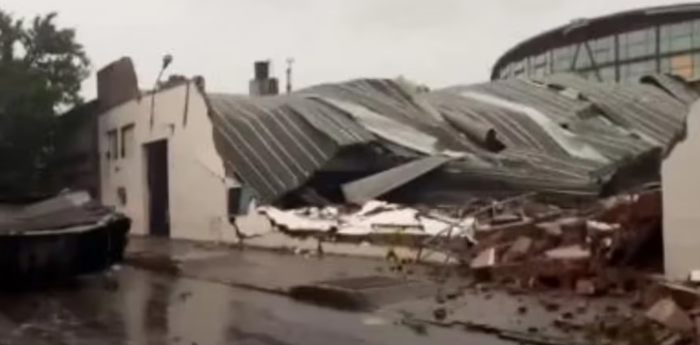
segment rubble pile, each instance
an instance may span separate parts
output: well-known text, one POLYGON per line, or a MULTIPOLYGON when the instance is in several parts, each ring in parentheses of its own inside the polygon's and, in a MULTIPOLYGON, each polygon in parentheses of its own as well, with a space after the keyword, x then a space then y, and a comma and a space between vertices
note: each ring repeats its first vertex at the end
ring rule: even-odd
POLYGON ((700 344, 700 291, 690 285, 679 283, 672 283, 659 279, 650 282, 635 295, 635 299, 632 304, 635 309, 631 312, 618 312, 614 310, 597 318, 592 322, 578 325, 574 322, 559 322, 554 325, 561 329, 575 324, 575 330, 586 332, 589 338, 599 343, 628 344, 662 344, 667 345, 700 344))
MULTIPOLYGON (((461 263, 460 267, 480 284, 487 284, 511 293, 571 293, 585 301, 591 298, 616 299, 621 305, 610 304, 608 311, 591 320, 579 319, 575 311, 546 306, 547 311, 559 315, 551 325, 562 332, 590 338, 600 343, 641 344, 693 344, 700 333, 700 292, 695 285, 698 279, 691 275, 688 283, 673 283, 654 273, 662 256, 659 240, 661 221, 661 193, 655 185, 643 190, 572 207, 554 206, 541 201, 533 194, 497 201, 486 201, 462 210, 407 206, 372 200, 361 207, 341 206, 317 207, 283 210, 268 206, 259 208, 280 230, 291 236, 310 236, 329 241, 346 241, 379 244, 396 244, 425 247, 430 243, 440 243, 430 249, 447 252, 461 263)), ((437 322, 449 322, 452 316, 439 314, 437 322)), ((544 334, 527 336, 548 339, 544 334)), ((528 310, 522 306, 518 313, 525 314, 528 310)), ((490 294, 483 294, 483 298, 491 299, 490 294)), ((443 300, 439 307, 446 308, 443 300)))
POLYGON ((464 262, 468 262, 472 272, 479 278, 503 282, 525 288, 552 286, 571 289, 583 295, 595 295, 614 290, 630 291, 638 284, 634 264, 638 262, 639 254, 660 231, 661 212, 659 191, 647 191, 638 193, 606 199, 578 209, 539 212, 531 216, 510 211, 493 216, 490 220, 477 219, 475 223, 475 236, 478 242, 470 251, 460 254, 464 262))
POLYGON ((445 252, 455 257, 480 278, 505 281, 525 287, 532 287, 544 281, 559 286, 575 289, 583 294, 593 295, 615 288, 628 288, 636 283, 624 271, 650 255, 639 255, 659 233, 661 214, 659 190, 651 190, 601 200, 574 208, 565 208, 540 202, 534 193, 499 201, 481 202, 478 207, 459 210, 400 205, 381 201, 369 201, 361 207, 341 206, 313 207, 285 210, 266 205, 258 209, 281 231, 291 236, 315 237, 321 240, 411 247, 445 252), (616 280, 610 277, 625 277, 616 280))

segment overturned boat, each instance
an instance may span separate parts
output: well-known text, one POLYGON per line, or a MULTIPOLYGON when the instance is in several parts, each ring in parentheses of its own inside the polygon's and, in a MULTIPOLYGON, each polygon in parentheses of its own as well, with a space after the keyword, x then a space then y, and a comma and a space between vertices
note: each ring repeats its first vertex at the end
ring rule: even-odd
POLYGON ((122 260, 127 241, 131 220, 125 216, 99 204, 85 192, 69 192, 47 199, 30 203, 0 202, 0 281, 2 285, 19 283, 61 279, 103 271, 122 260))

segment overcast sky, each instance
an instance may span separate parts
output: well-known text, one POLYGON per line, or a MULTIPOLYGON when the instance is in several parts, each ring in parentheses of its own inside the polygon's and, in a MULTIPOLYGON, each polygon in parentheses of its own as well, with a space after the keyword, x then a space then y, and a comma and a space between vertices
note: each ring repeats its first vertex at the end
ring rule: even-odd
MULTIPOLYGON (((153 86, 163 54, 170 53, 175 58, 169 73, 204 76, 209 90, 225 92, 246 92, 248 80, 252 77, 252 62, 257 59, 273 59, 274 71, 283 81, 286 57, 295 58, 295 86, 362 77, 396 77, 400 75, 434 87, 487 80, 492 65, 501 53, 520 41, 547 29, 564 24, 575 18, 588 17, 644 6, 671 4, 672 0, 495 0, 484 1, 462 0, 119 0, 1 0, 0 8, 21 17, 57 11, 59 24, 76 28, 79 41, 84 45, 93 63, 93 71, 122 56, 130 56, 135 63, 141 87, 153 86)), ((95 95, 94 74, 84 85, 83 95, 90 97, 95 95)))

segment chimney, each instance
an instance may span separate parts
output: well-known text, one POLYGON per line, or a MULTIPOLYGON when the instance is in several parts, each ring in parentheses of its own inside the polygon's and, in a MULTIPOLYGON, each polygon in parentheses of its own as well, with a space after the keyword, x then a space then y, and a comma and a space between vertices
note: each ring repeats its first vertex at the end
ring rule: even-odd
POLYGON ((254 77, 255 80, 264 80, 269 78, 270 61, 256 61, 254 64, 254 68, 255 72, 254 77))
POLYGON ((279 93, 278 86, 278 79, 270 76, 270 61, 256 61, 254 64, 254 79, 251 80, 249 84, 249 92, 251 96, 259 96, 276 95, 279 93))

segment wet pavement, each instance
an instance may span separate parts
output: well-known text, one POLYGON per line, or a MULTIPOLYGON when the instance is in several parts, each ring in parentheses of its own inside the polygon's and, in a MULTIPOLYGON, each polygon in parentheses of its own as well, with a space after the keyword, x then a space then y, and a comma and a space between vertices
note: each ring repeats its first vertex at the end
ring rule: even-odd
POLYGON ((303 345, 384 344, 509 344, 502 340, 483 334, 431 327, 418 329, 396 324, 378 315, 338 311, 300 303, 282 296, 235 288, 223 284, 160 274, 132 268, 124 268, 105 275, 90 277, 48 289, 18 293, 0 292, 0 344, 42 345, 47 344, 168 344, 205 345, 230 344, 303 345))
POLYGON ((406 300, 384 307, 380 312, 390 319, 392 314, 410 314, 414 319, 453 327, 461 325, 465 327, 480 328, 534 335, 560 344, 591 344, 603 336, 589 328, 604 319, 611 324, 611 320, 630 320, 635 312, 631 305, 631 299, 627 297, 612 297, 582 298, 570 292, 557 291, 543 292, 530 291, 526 294, 514 294, 502 289, 495 288, 482 291, 472 288, 464 290, 448 299, 430 298, 406 300), (436 318, 436 310, 444 310, 444 316, 436 318))

